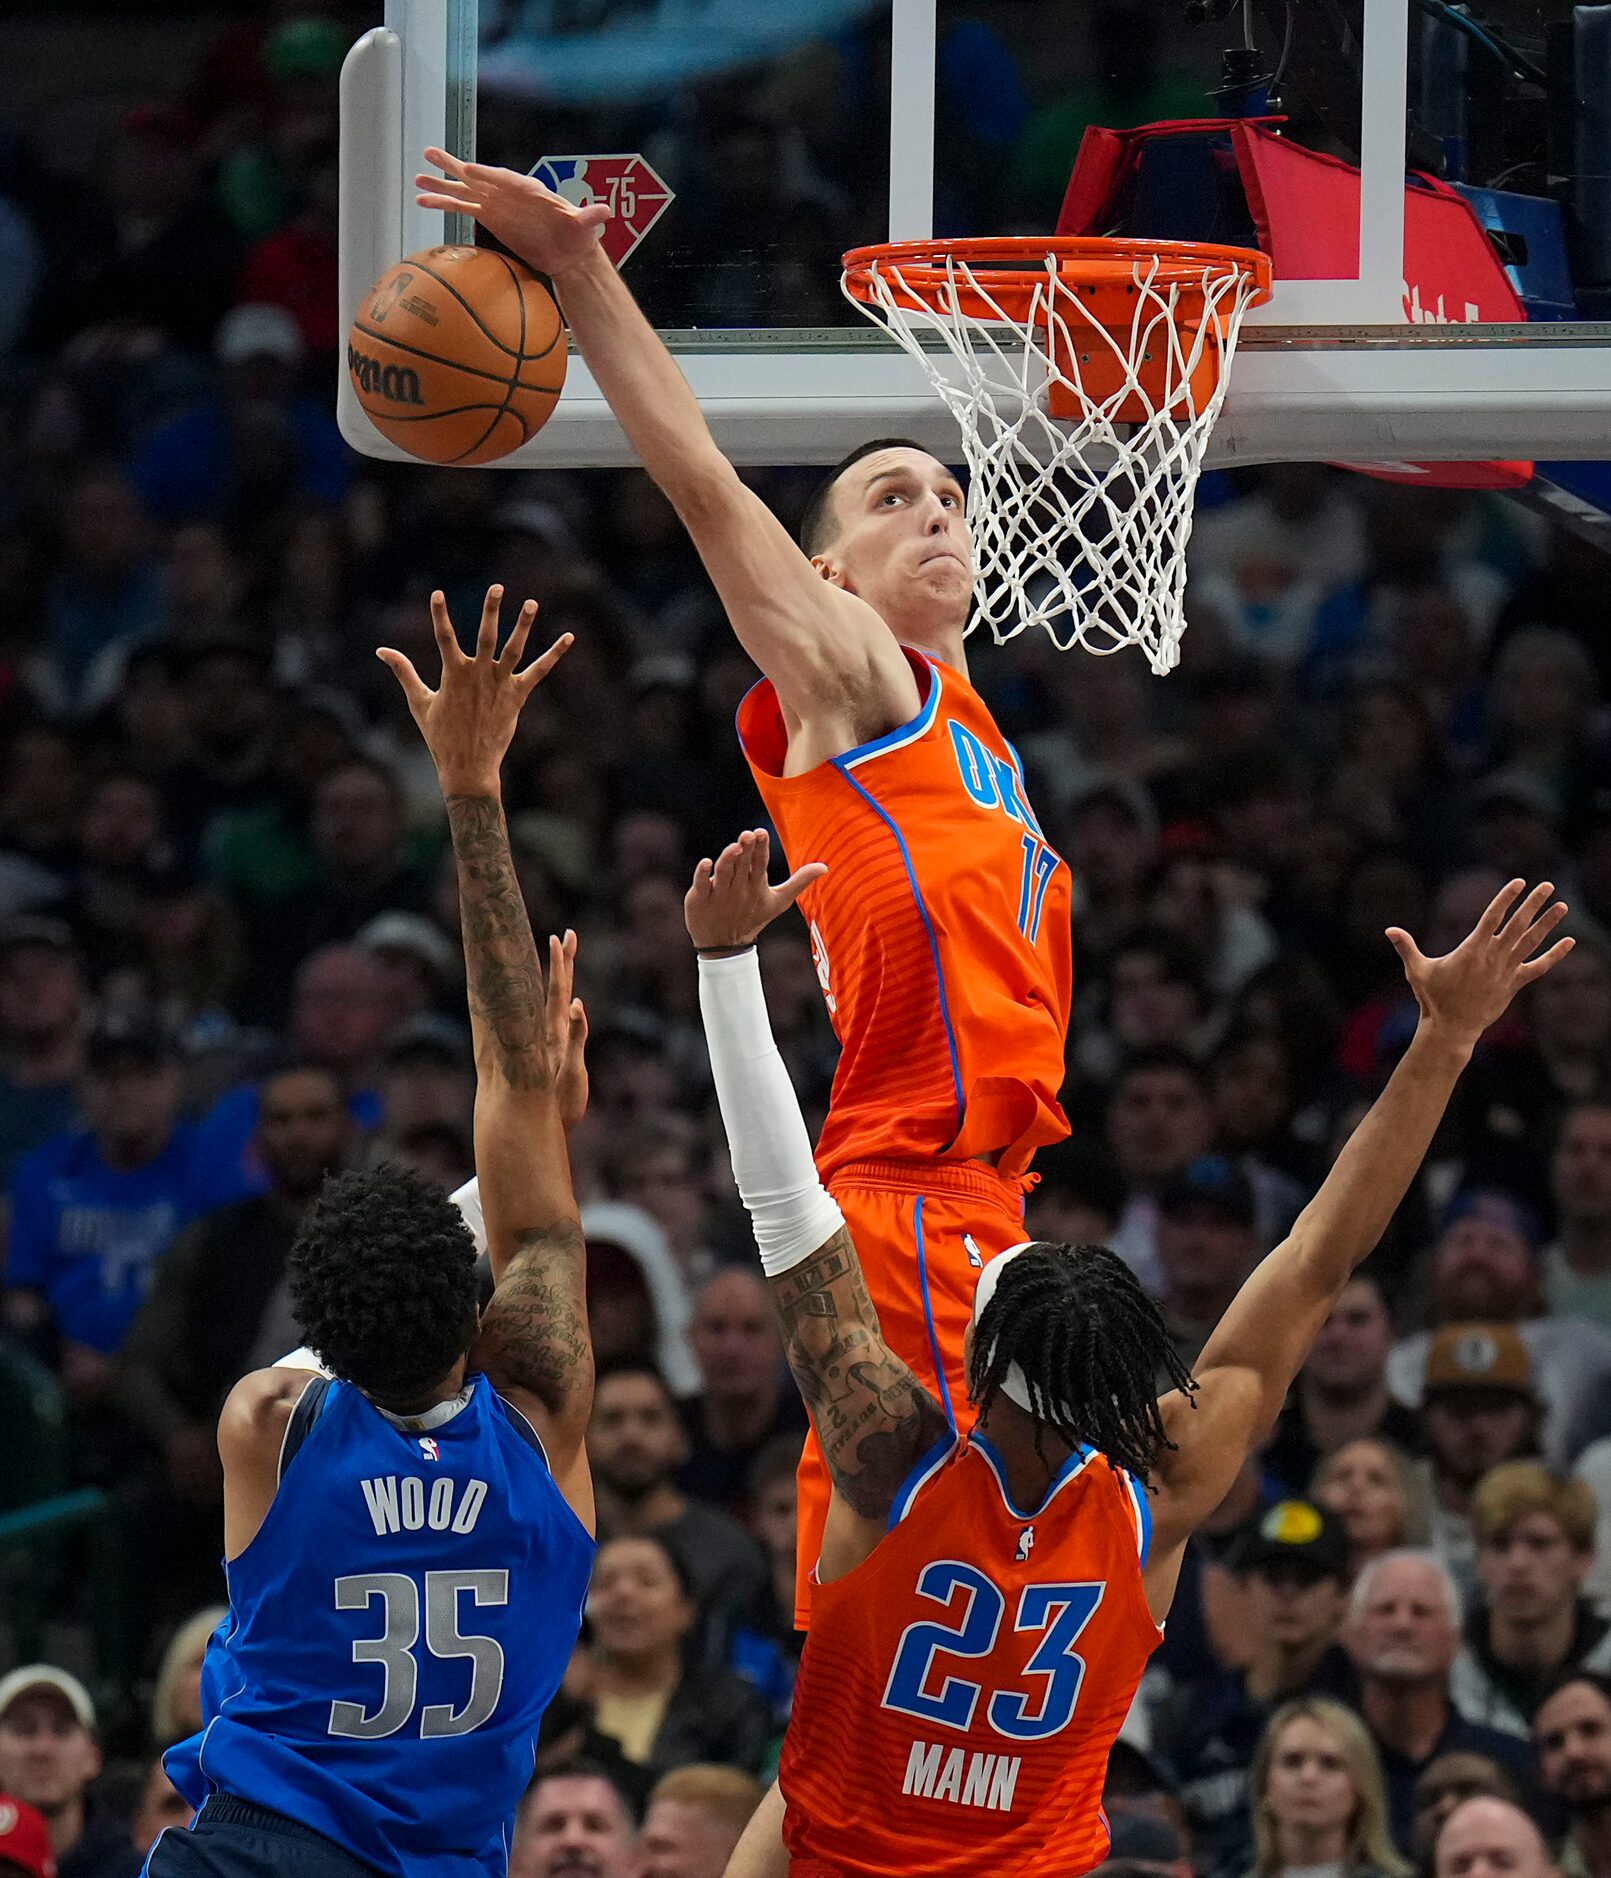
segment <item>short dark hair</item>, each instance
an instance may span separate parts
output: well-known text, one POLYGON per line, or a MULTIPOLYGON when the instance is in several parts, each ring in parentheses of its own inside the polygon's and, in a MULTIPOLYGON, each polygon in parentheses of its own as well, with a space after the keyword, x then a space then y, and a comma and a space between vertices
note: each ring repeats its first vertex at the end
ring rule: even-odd
POLYGON ((1158 1407, 1158 1377, 1189 1396, 1197 1386, 1177 1350, 1158 1308, 1126 1264, 1105 1246, 1035 1242, 1003 1266, 994 1294, 977 1320, 971 1350, 969 1393, 983 1417, 1014 1365, 1022 1372, 1038 1428, 1048 1427, 1069 1441, 1090 1445, 1145 1486, 1160 1451, 1171 1447, 1158 1407))
POLYGON ((637 1797, 629 1792, 614 1770, 601 1760, 578 1756, 535 1772, 522 1798, 522 1807, 529 1803, 541 1788, 551 1780, 584 1779, 601 1781, 616 1795, 630 1829, 635 1830, 641 1822, 641 1805, 637 1797))
POLYGON ((602 1386, 610 1380, 625 1377, 648 1378, 658 1389, 674 1416, 677 1412, 677 1397, 666 1375, 655 1363, 630 1356, 622 1356, 597 1365, 594 1386, 595 1401, 602 1386))
POLYGON ((293 1312, 307 1342, 333 1374, 352 1383, 383 1406, 408 1406, 443 1381, 473 1344, 477 1329, 476 1252, 462 1213, 436 1186, 406 1169, 384 1163, 372 1169, 347 1171, 330 1177, 303 1218, 287 1263, 293 1312))
POLYGON ((1115 1076, 1110 1095, 1138 1074, 1174 1072, 1186 1076, 1206 1094, 1209 1087, 1207 1075, 1202 1065, 1191 1053, 1177 1045, 1157 1044, 1136 1050, 1124 1058, 1115 1076))
POLYGON ((926 455, 934 455, 923 445, 906 437, 883 437, 864 443, 845 455, 823 478, 808 501, 801 519, 799 533, 800 545, 808 558, 815 556, 830 544, 839 531, 832 504, 833 492, 841 476, 853 465, 874 453, 895 448, 911 449, 926 455))
POLYGON ((1576 1684, 1584 1684, 1592 1688, 1611 1708, 1611 1675, 1593 1669, 1566 1667, 1548 1681, 1539 1707, 1565 1689, 1576 1684))
POLYGON ((698 1606, 698 1597, 694 1575, 687 1558, 681 1549, 664 1530, 615 1531, 599 1543, 600 1554, 609 1545, 623 1543, 648 1544, 661 1551, 682 1595, 689 1603, 698 1606))

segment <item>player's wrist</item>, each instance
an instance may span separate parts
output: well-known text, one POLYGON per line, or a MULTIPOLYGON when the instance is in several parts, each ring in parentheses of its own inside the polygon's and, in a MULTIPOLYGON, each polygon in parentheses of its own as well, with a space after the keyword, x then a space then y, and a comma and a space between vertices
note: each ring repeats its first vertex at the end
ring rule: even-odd
POLYGON ((470 800, 486 800, 501 803, 501 777, 495 774, 490 777, 474 773, 463 773, 439 769, 438 774, 440 786, 445 800, 463 799, 470 800))
POLYGON ((742 956, 753 951, 756 943, 754 938, 743 940, 718 941, 703 945, 695 943, 695 952, 701 960, 717 960, 742 956))

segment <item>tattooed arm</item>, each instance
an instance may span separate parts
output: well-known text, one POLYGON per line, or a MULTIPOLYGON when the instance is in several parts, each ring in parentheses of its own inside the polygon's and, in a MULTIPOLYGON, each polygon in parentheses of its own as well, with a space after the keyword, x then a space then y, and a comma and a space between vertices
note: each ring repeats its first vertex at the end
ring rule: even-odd
POLYGON ((887 1529, 896 1496, 924 1456, 954 1435, 943 1409, 907 1365, 886 1346, 849 1230, 843 1226, 801 1263, 768 1280, 790 1367, 809 1409, 832 1481, 833 1499, 819 1563, 820 1580, 830 1582, 864 1559, 887 1529))
POLYGON ((808 865, 775 890, 767 882, 768 837, 753 830, 728 847, 714 864, 702 861, 685 902, 685 919, 700 955, 701 1004, 717 1092, 732 1153, 735 1178, 750 1215, 792 1369, 812 1417, 834 1489, 817 1574, 825 1583, 852 1569, 881 1538, 899 1491, 924 1455, 954 1433, 940 1406, 886 1343, 844 1218, 816 1175, 803 1118, 771 1033, 753 945, 756 935, 825 870, 808 865))
POLYGON ((537 610, 527 601, 500 656, 495 652, 502 590, 493 586, 487 596, 474 657, 461 652, 441 593, 432 596, 433 627, 443 662, 441 688, 429 691, 404 655, 385 649, 380 655, 398 677, 437 767, 455 854, 477 1080, 474 1121, 475 1158, 495 1290, 483 1317, 476 1364, 539 1428, 557 1483, 587 1524, 594 1517, 584 1440, 592 1403, 593 1363, 585 1304, 585 1252, 568 1165, 554 1063, 548 1046, 543 975, 511 854, 501 798, 500 768, 525 699, 569 647, 567 635, 521 672, 516 670, 537 610))

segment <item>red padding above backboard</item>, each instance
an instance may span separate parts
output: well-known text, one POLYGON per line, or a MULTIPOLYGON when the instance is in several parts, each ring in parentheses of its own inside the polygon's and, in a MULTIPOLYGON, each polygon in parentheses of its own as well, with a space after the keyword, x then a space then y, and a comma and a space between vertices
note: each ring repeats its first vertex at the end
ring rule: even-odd
MULTIPOLYGON (((1237 121, 1229 126, 1250 211, 1278 279, 1354 278, 1358 272, 1360 176, 1354 167, 1271 134, 1258 124, 1237 121)), ((1433 179, 1412 175, 1405 189, 1405 317, 1412 322, 1522 322, 1528 317, 1475 213, 1460 195, 1433 179)))

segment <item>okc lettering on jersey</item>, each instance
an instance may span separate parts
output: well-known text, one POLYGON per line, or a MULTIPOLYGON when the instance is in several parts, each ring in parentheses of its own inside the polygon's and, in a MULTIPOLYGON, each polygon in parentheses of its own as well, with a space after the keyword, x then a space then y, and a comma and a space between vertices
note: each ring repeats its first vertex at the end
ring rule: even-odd
POLYGON ((901 1791, 907 1795, 989 1810, 1010 1811, 1022 1758, 954 1747, 947 1752, 943 1745, 916 1741, 912 1742, 901 1791))
POLYGON ((477 1478, 461 1483, 442 1475, 428 1483, 416 1476, 399 1477, 394 1475, 362 1480, 361 1486, 376 1536, 423 1529, 467 1534, 473 1531, 487 1495, 487 1483, 477 1478))
POLYGON ((971 799, 983 808, 1000 807, 1012 819, 1022 824, 1038 837, 1043 832, 1027 800, 1021 775, 1012 763, 991 753, 974 733, 957 721, 948 719, 948 728, 962 781, 971 799))

